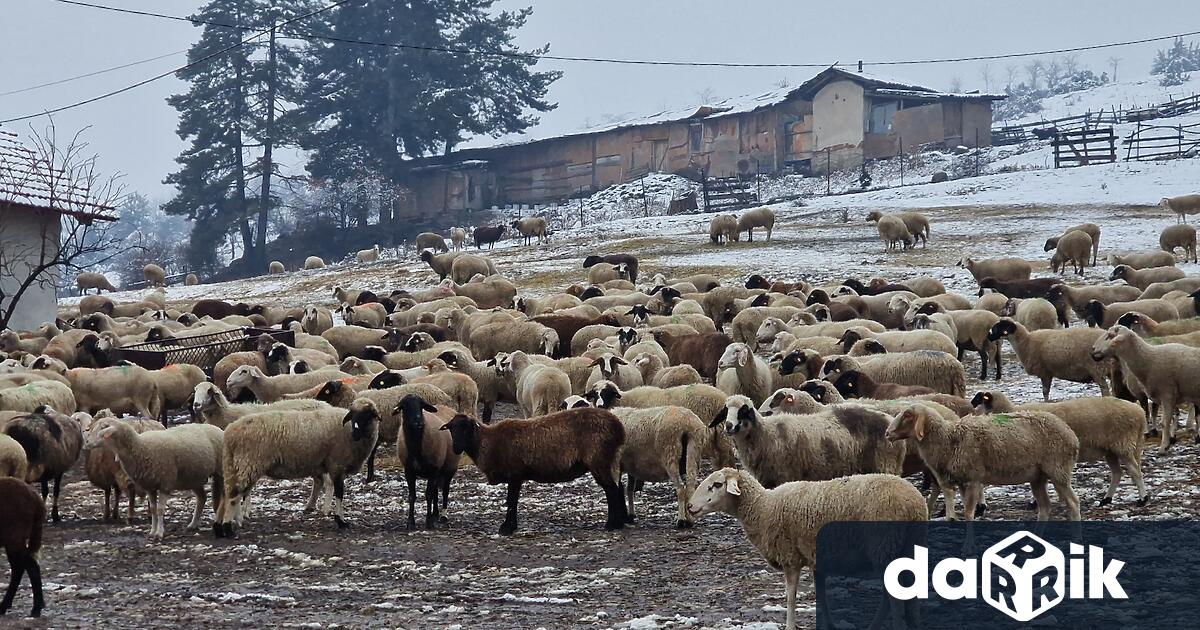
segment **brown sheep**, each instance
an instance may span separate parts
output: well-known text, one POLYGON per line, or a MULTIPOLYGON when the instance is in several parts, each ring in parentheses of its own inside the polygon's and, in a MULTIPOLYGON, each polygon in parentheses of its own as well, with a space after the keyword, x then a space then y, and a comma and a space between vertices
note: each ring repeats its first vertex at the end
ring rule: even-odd
POLYGON ((1159 237, 1160 249, 1174 254, 1175 248, 1180 247, 1184 249, 1184 261, 1197 262, 1197 237, 1195 227, 1184 224, 1178 224, 1163 229, 1159 237))
POLYGON ((719 361, 725 350, 733 341, 727 334, 718 332, 679 336, 674 336, 661 331, 653 331, 654 339, 663 347, 671 361, 671 365, 690 365, 706 378, 715 379, 719 361))
POLYGON ((0 530, 0 544, 5 548, 12 576, 0 606, 0 615, 5 615, 11 606, 24 574, 28 573, 33 593, 33 606, 30 617, 39 617, 44 606, 40 568, 38 557, 42 544, 42 535, 45 519, 45 507, 43 502, 32 489, 21 480, 0 477, 0 504, 4 505, 4 516, 0 530))

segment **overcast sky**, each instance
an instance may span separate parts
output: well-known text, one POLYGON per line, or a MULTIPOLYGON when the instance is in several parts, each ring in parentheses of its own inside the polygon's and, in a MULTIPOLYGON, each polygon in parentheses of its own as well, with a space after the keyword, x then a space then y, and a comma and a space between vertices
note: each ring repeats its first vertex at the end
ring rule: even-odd
MULTIPOLYGON (((526 49, 549 42, 553 54, 700 61, 823 63, 970 56, 1089 45, 1200 30, 1200 3, 1196 0, 1155 0, 1135 7, 1126 0, 981 2, 968 0, 860 0, 854 3, 814 3, 791 0, 757 0, 751 3, 614 0, 587 2, 580 0, 499 0, 502 8, 534 6, 533 16, 516 40, 526 49)), ((200 32, 186 23, 111 13, 44 0, 3 0, 0 37, 0 93, 189 48, 200 32)), ((537 136, 579 130, 586 122, 599 123, 604 115, 641 115, 697 103, 706 91, 716 98, 768 91, 785 78, 792 86, 810 77, 816 70, 647 67, 544 61, 538 66, 566 72, 549 93, 559 108, 543 117, 537 136)), ((130 188, 164 200, 171 191, 161 183, 183 145, 175 134, 176 116, 164 99, 185 87, 173 76, 115 97, 55 115, 60 134, 91 126, 85 136, 107 170, 125 172, 130 188)), ((135 67, 20 94, 0 96, 0 120, 53 108, 128 85, 182 64, 181 54, 135 67)), ((945 89, 956 76, 967 89, 984 88, 979 62, 916 66, 868 67, 868 71, 945 89)), ((1166 44, 1154 43, 1081 53, 1079 60, 1099 73, 1110 56, 1122 57, 1118 79, 1146 76, 1154 50, 1166 44)), ((201 6, 201 0, 97 0, 102 4, 184 15, 201 6)), ((1028 59, 991 61, 994 81, 1003 81, 1006 65, 1023 65, 1028 59)), ((23 133, 29 130, 27 121, 5 127, 23 133)))

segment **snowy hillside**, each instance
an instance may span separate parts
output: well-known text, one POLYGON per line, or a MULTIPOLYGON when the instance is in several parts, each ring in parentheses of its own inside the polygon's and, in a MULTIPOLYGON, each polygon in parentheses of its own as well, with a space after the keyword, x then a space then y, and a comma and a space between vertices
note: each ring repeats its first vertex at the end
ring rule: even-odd
POLYGON ((1098 87, 1049 97, 1041 100, 1042 110, 1007 124, 1018 124, 1065 117, 1104 110, 1140 108, 1191 95, 1200 90, 1200 79, 1193 79, 1179 86, 1165 87, 1158 85, 1159 78, 1151 76, 1134 80, 1109 83, 1098 87))

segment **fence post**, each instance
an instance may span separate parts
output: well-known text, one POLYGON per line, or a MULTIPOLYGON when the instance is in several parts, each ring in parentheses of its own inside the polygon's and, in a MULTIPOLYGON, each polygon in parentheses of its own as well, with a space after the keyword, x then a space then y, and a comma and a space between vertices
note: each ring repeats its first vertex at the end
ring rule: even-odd
POLYGON ((643 175, 640 181, 641 183, 641 189, 643 197, 644 213, 644 217, 648 217, 648 198, 646 193, 645 180, 646 175, 643 175))
POLYGON ((828 197, 831 193, 831 147, 827 147, 826 151, 827 153, 827 158, 826 175, 827 185, 826 194, 828 197))
POLYGON ((583 228, 585 221, 584 204, 582 192, 584 191, 582 185, 579 189, 579 201, 580 223, 580 228, 583 228))
POLYGON ((1183 131, 1183 126, 1178 124, 1177 129, 1178 136, 1177 137, 1177 159, 1183 157, 1182 147, 1183 131))
POLYGON ((977 127, 975 130, 975 175, 977 178, 980 174, 980 153, 981 151, 979 143, 979 131, 977 127))
POLYGON ((904 186, 905 168, 906 156, 904 152, 904 148, 902 136, 898 138, 899 144, 900 172, 900 184, 902 188, 904 186))

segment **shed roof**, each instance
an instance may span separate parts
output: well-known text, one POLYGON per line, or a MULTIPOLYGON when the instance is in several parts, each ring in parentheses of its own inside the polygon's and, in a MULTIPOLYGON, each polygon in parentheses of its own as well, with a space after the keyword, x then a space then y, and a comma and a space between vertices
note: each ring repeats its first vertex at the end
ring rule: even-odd
POLYGON ((90 199, 89 191, 73 184, 67 174, 38 157, 37 153, 21 142, 17 134, 0 129, 0 206, 5 204, 73 216, 85 222, 96 220, 117 221, 114 207, 96 203, 90 199))

